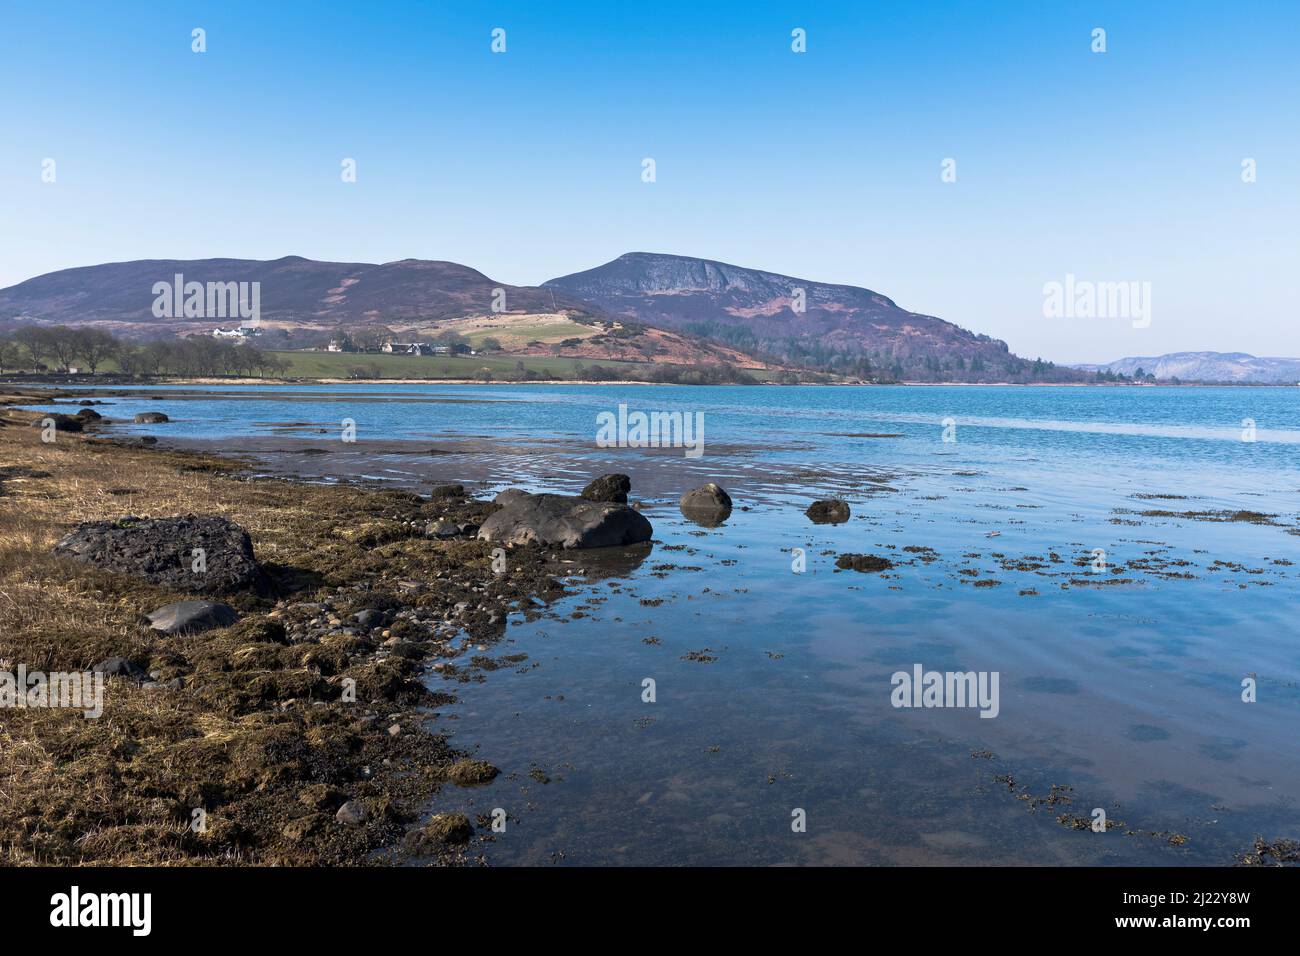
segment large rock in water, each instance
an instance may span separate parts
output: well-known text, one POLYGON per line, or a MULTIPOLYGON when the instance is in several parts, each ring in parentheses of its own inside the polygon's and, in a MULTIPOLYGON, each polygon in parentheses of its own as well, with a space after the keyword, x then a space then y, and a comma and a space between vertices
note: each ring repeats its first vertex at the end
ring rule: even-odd
POLYGON ((185 601, 166 605, 147 614, 151 629, 170 635, 199 633, 210 629, 229 626, 238 620, 238 613, 227 604, 205 601, 185 601))
POLYGON ((88 563, 99 568, 138 576, 160 586, 203 593, 219 593, 237 590, 257 583, 260 575, 249 536, 242 528, 222 516, 189 516, 147 519, 129 517, 107 521, 83 523, 56 543, 54 553, 88 563), (201 549, 203 570, 195 571, 196 549, 201 549))
POLYGON ((679 508, 685 516, 695 523, 710 527, 720 524, 730 515, 732 508, 731 498, 721 487, 714 483, 708 483, 698 488, 685 492, 679 500, 679 508))
POLYGON ((151 424, 166 423, 170 421, 166 414, 159 412, 145 412, 134 415, 134 422, 137 424, 151 424))
POLYGON ((650 521, 626 504, 590 501, 583 498, 549 494, 503 493, 496 498, 504 507, 484 521, 478 532, 479 539, 512 545, 538 544, 572 549, 623 546, 648 541, 653 533, 650 521))

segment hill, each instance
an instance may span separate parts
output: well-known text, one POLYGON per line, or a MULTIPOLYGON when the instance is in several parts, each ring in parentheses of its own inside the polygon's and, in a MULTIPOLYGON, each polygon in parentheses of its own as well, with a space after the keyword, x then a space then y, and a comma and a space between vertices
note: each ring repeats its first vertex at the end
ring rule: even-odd
POLYGON ((1075 365, 1071 367, 1091 372, 1109 372, 1135 377, 1139 371, 1158 380, 1178 379, 1182 381, 1263 384, 1269 383, 1294 384, 1300 381, 1300 358, 1258 357, 1241 352, 1227 353, 1202 351, 1170 353, 1158 356, 1128 357, 1100 365, 1075 365))
POLYGON ((682 256, 639 252, 626 254, 602 266, 547 281, 542 287, 569 294, 621 319, 698 335, 745 352, 804 366, 861 375, 883 372, 897 379, 986 381, 1083 380, 1081 373, 1014 356, 1004 342, 970 331, 936 317, 910 312, 878 292, 853 286, 823 283, 714 261, 682 256))

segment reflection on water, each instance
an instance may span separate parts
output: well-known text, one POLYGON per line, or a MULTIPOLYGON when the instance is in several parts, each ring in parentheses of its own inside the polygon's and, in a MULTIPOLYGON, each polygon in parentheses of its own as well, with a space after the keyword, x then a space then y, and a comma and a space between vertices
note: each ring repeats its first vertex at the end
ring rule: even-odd
MULTIPOLYGON (((514 626, 499 653, 529 656, 471 689, 437 722, 506 772, 485 790, 449 790, 438 804, 480 814, 506 808, 511 822, 486 851, 495 862, 642 863, 1227 863, 1257 835, 1295 834, 1300 765, 1288 740, 1300 706, 1284 606, 1260 607, 1259 641, 1241 641, 1241 622, 1223 611, 1207 619, 1188 595, 1205 586, 1244 608, 1262 603, 1232 582, 1169 581, 1115 586, 1069 585, 1077 572, 1005 570, 979 528, 967 532, 898 503, 841 527, 812 525, 792 508, 738 512, 721 528, 706 533, 664 508, 649 512, 660 542, 653 559, 628 578, 584 587, 548 620, 514 626), (917 664, 937 670, 996 670, 1002 675, 1000 717, 982 721, 974 710, 896 710, 889 705, 890 674, 917 664), (834 571, 833 554, 854 549, 886 550, 921 539, 939 555, 886 576, 834 571), (1060 817, 1090 817, 1096 806, 1122 826, 1103 835, 1072 829, 1060 817), (1240 703, 1238 681, 1252 669, 1268 687, 1269 708, 1240 703), (803 576, 790 572, 790 547, 805 547, 810 561, 803 576), (974 568, 1000 582, 995 588, 974 588, 960 572, 974 568), (791 813, 807 812, 807 834, 791 832, 791 813), (642 702, 644 679, 655 680, 656 702, 642 702)), ((1134 546, 1127 537, 1106 538, 1117 559, 1134 546)), ((1273 585, 1295 589, 1280 567, 1273 585)), ((1066 529, 1054 546, 1065 549, 1074 529, 1066 529)))
POLYGON ((117 416, 159 408, 178 424, 130 430, 250 452, 268 468, 333 478, 361 475, 418 488, 432 481, 471 480, 482 493, 509 485, 572 491, 602 471, 626 471, 657 535, 653 550, 602 569, 599 555, 571 555, 575 595, 534 622, 517 621, 491 656, 519 655, 474 683, 449 685, 462 698, 433 721, 504 772, 484 789, 445 791, 435 809, 507 810, 508 828, 484 847, 490 862, 796 864, 1225 863, 1261 837, 1300 838, 1300 756, 1293 741, 1300 710, 1300 651, 1296 642, 1300 395, 1295 389, 734 388, 518 387, 387 386, 363 404, 336 389, 316 402, 190 401, 118 400, 117 416), (706 412, 704 458, 594 447, 596 413, 618 405, 706 412), (893 709, 890 676, 919 664, 927 669, 1000 673, 1000 716, 988 721, 969 709, 893 709), (734 498, 734 512, 714 529, 688 522, 675 507, 681 491, 708 481, 718 481, 734 498), (841 525, 814 525, 802 512, 814 498, 847 499, 853 516, 841 525), (835 570, 835 557, 846 552, 887 557, 894 568, 878 573, 835 570), (358 421, 358 445, 342 447, 327 429, 348 413, 358 421), (290 439, 250 424, 253 419, 325 427, 290 439), (1086 827, 1097 807, 1117 826, 1099 835, 1086 827), (1246 417, 1258 421, 1257 442, 1232 440, 1246 417), (1257 702, 1242 702, 1244 678, 1256 681, 1257 702), (416 399, 483 398, 445 407, 416 399), (942 441, 942 420, 954 420, 956 442, 942 441), (796 810, 806 814, 807 832, 791 831, 796 810), (794 548, 804 551, 806 571, 793 571, 794 548))

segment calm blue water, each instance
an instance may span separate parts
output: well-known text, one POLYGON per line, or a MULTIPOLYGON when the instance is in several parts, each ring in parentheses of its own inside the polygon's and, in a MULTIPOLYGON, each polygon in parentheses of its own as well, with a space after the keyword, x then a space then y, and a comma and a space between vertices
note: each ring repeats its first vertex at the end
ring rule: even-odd
POLYGON ((310 476, 363 475, 414 487, 448 479, 571 491, 602 470, 626 471, 656 530, 655 551, 634 571, 594 582, 577 573, 590 562, 575 555, 574 595, 543 621, 513 625, 499 651, 529 656, 466 687, 436 723, 505 771, 488 789, 447 792, 439 806, 510 814, 486 855, 499 863, 1229 863, 1256 838, 1300 837, 1300 643, 1295 634, 1300 531, 1300 389, 1146 389, 950 387, 702 388, 607 386, 364 386, 254 387, 196 401, 159 386, 100 410, 112 418, 161 409, 174 423, 125 428, 182 443, 201 439, 310 476), (1000 674, 1000 715, 982 720, 973 709, 898 709, 890 705, 891 674, 917 665, 1000 674), (595 447, 597 413, 629 410, 704 412, 705 454, 595 447), (730 490, 738 510, 718 529, 693 526, 674 507, 681 490, 714 479, 730 490), (813 498, 835 495, 849 500, 854 517, 841 526, 814 526, 801 512, 813 498), (836 554, 882 554, 899 565, 883 575, 834 570, 836 554), (1123 825, 1100 835, 1057 822, 1064 812, 1090 817, 1095 806, 1123 825), (431 456, 393 447, 408 439, 447 453, 431 456), (341 419, 357 421, 357 443, 339 441, 341 419), (1267 515, 1258 522, 1212 520, 1240 510, 1267 515), (1245 677, 1256 681, 1257 701, 1241 701, 1245 677), (657 702, 641 701, 645 678, 656 681, 657 702), (805 551, 806 571, 792 571, 793 548, 805 551), (807 832, 791 831, 795 811, 805 812, 807 832), (1094 548, 1104 551, 1104 571, 1093 573, 1094 548), (1255 441, 1243 441, 1243 419, 1253 420, 1255 441))

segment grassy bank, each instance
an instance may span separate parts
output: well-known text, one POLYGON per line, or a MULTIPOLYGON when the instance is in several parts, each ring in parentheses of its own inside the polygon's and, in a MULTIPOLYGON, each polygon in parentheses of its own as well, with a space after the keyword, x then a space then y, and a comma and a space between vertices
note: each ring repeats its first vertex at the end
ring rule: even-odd
POLYGON ((367 377, 386 379, 478 379, 486 371, 495 380, 505 380, 519 373, 521 363, 525 373, 531 371, 543 376, 548 373, 556 379, 573 379, 580 368, 596 364, 622 370, 643 371, 650 368, 649 364, 621 362, 596 362, 541 356, 481 355, 464 357, 399 355, 380 353, 342 353, 295 351, 279 351, 271 353, 287 364, 287 377, 349 379, 353 370, 362 370, 367 377))
POLYGON ((504 631, 505 615, 537 595, 547 601, 560 593, 538 553, 512 553, 509 572, 495 576, 488 544, 470 539, 432 540, 422 533, 428 520, 479 520, 495 506, 461 498, 430 499, 404 493, 241 479, 235 461, 129 446, 93 435, 63 433, 44 444, 28 413, 0 407, 0 670, 85 671, 106 657, 126 657, 154 675, 153 687, 114 677, 107 684, 103 717, 86 720, 78 709, 0 709, 0 864, 139 863, 357 863, 381 857, 451 860, 473 857, 473 845, 420 826, 428 801, 450 778, 470 783, 480 773, 427 725, 427 708, 451 697, 428 691, 420 677, 430 659, 443 659, 445 675, 464 669, 450 643, 457 631, 489 645, 504 631), (185 638, 150 632, 142 615, 163 604, 196 596, 52 556, 52 544, 79 522, 132 515, 159 517, 191 513, 224 515, 249 531, 269 588, 220 597, 243 614, 238 624, 185 638), (382 608, 391 620, 382 631, 350 628, 353 613, 382 608), (334 813, 347 800, 365 808, 365 823, 347 826, 334 813), (355 682, 356 701, 346 701, 345 681, 355 682))

